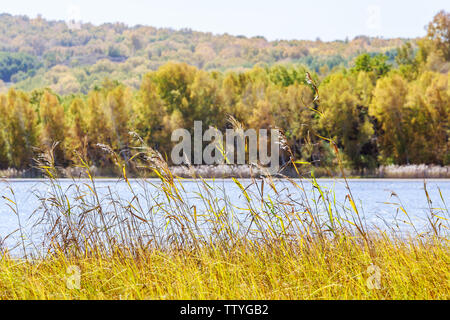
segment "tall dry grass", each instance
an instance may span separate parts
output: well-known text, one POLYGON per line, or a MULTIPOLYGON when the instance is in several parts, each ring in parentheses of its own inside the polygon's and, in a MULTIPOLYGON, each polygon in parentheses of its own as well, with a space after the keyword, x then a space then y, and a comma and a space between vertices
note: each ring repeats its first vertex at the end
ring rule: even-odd
POLYGON ((445 166, 427 165, 421 164, 423 165, 414 165, 396 166, 398 165, 381 166, 377 171, 377 176, 381 178, 443 178, 450 179, 450 166, 445 166))
MULTIPOLYGON (((89 180, 75 180, 67 189, 61 185, 51 151, 39 157, 38 165, 47 178, 48 193, 40 199, 40 209, 35 212, 36 226, 44 235, 30 252, 23 241, 18 249, 25 253, 20 259, 3 248, 0 261, 0 298, 9 299, 267 299, 450 299, 448 231, 450 216, 442 195, 442 204, 438 209, 425 188, 424 196, 429 202, 428 230, 412 228, 409 234, 398 235, 394 230, 381 231, 367 224, 347 182, 347 193, 343 207, 338 206, 332 192, 323 188, 313 176, 308 179, 283 179, 297 191, 285 193, 273 176, 265 175, 246 184, 237 179, 232 179, 240 191, 245 204, 238 204, 228 196, 226 189, 219 190, 200 176, 195 178, 197 199, 202 205, 193 205, 180 177, 175 176, 159 153, 143 144, 127 163, 106 146, 101 146, 112 158, 123 174, 122 179, 127 185, 131 200, 108 189, 107 193, 99 192, 93 173, 82 157, 78 167, 89 180), (80 269, 80 286, 74 289, 67 284, 72 266, 80 269), (127 177, 129 167, 138 168, 142 173, 138 189, 127 177), (158 175, 159 183, 146 180, 145 175, 158 175), (307 192, 309 183, 313 186, 314 194, 307 192)), ((406 223, 413 224, 406 211, 400 206, 406 223)), ((15 199, 5 198, 14 210, 15 199)))

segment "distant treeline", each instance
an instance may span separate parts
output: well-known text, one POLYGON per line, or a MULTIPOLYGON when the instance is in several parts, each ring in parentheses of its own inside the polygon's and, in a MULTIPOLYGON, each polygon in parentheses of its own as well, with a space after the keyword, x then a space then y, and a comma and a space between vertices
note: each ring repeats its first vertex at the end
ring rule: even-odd
MULTIPOLYGON (((6 85, 25 91, 48 87, 58 94, 87 93, 101 84, 104 78, 108 76, 132 88, 138 89, 143 76, 149 71, 157 69, 168 62, 184 62, 203 70, 212 71, 240 71, 247 70, 258 64, 272 65, 278 63, 304 64, 311 70, 324 75, 339 67, 347 67, 357 55, 366 52, 371 54, 386 53, 394 63, 395 49, 403 44, 407 39, 387 39, 359 36, 353 39, 329 42, 322 41, 290 40, 269 41, 262 37, 250 37, 225 35, 218 35, 186 29, 178 30, 145 26, 129 27, 120 23, 110 23, 97 26, 87 23, 81 24, 68 24, 63 21, 49 21, 39 17, 33 19, 25 16, 15 16, 0 13, 0 91, 4 90, 6 85)), ((413 48, 417 47, 415 40, 412 40, 413 48)))
POLYGON ((245 72, 230 72, 206 71, 184 63, 168 63, 143 77, 139 91, 115 81, 107 80, 87 94, 57 95, 50 88, 24 92, 12 89, 0 96, 0 169, 11 167, 21 169, 29 167, 40 150, 50 148, 56 140, 60 143, 55 148, 56 165, 69 166, 79 162, 74 150, 98 167, 113 167, 112 160, 97 144, 109 145, 126 160, 130 154, 127 150, 138 145, 128 133, 135 130, 147 144, 169 156, 172 146, 170 139, 173 130, 179 128, 193 129, 194 120, 202 120, 205 130, 209 125, 225 131, 230 125, 226 119, 230 114, 247 128, 281 128, 297 159, 321 167, 332 167, 336 165, 336 158, 327 138, 333 139, 337 144, 346 167, 360 170, 390 164, 429 164, 450 165, 450 123, 449 40, 442 37, 449 28, 450 15, 443 12, 430 24, 428 35, 419 41, 418 51, 408 43, 398 49, 396 57, 398 67, 394 68, 385 55, 362 54, 356 59, 353 67, 340 69, 323 78, 301 65, 262 67, 257 66, 245 72), (319 95, 317 100, 313 83, 317 84, 319 95), (310 72, 312 81, 306 76, 310 72))

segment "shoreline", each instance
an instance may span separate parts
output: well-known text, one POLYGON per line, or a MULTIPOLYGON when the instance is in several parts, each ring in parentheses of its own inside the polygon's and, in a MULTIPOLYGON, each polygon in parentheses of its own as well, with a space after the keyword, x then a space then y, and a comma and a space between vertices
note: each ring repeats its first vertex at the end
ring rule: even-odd
MULTIPOLYGON (((416 182, 420 181, 433 182, 450 182, 450 178, 365 178, 349 177, 345 179, 340 177, 332 178, 334 177, 321 177, 315 179, 324 182, 333 182, 335 181, 342 182, 346 180, 354 182, 372 182, 381 181, 390 182, 388 181, 397 182, 401 181, 404 182, 416 182)), ((228 178, 180 178, 180 181, 193 182, 198 180, 213 181, 231 181, 235 178, 241 181, 262 180, 262 177, 248 178, 232 177, 228 178)), ((47 178, 0 178, 0 182, 44 182, 50 180, 47 178)), ((94 181, 111 182, 126 182, 122 177, 94 177, 94 181)), ((59 181, 90 181, 90 179, 85 177, 79 178, 69 178, 68 177, 55 179, 59 181)), ((153 178, 128 178, 129 181, 133 182, 145 180, 146 181, 157 182, 161 179, 152 177, 153 178)), ((291 180, 298 181, 311 180, 311 178, 289 178, 291 180)), ((278 181, 286 181, 288 178, 282 178, 274 177, 271 179, 278 181)))
MULTIPOLYGON (((423 164, 419 165, 409 165, 399 166, 395 165, 383 166, 370 170, 366 170, 362 174, 356 170, 352 169, 344 169, 343 173, 329 169, 319 167, 315 168, 307 167, 298 167, 303 179, 310 179, 313 172, 315 179, 344 179, 343 175, 350 180, 368 180, 391 179, 399 180, 412 179, 439 179, 450 179, 450 166, 426 165, 423 164)), ((173 176, 185 179, 195 179, 195 177, 201 177, 204 179, 230 179, 234 178, 243 179, 260 178, 266 175, 262 168, 249 165, 202 165, 193 167, 179 166, 171 166, 169 168, 173 176)), ((0 179, 43 179, 42 172, 35 168, 21 170, 11 168, 0 170, 0 179)), ((88 178, 84 169, 76 167, 57 168, 58 173, 62 178, 71 179, 88 178)), ((90 171, 93 177, 100 180, 107 179, 119 179, 123 175, 118 175, 110 168, 103 168, 91 166, 90 171)), ((292 168, 285 168, 281 173, 272 175, 273 178, 281 179, 286 178, 299 179, 297 172, 292 168)), ((127 172, 129 178, 140 179, 132 172, 127 172)), ((149 178, 157 178, 157 175, 151 174, 149 178)))

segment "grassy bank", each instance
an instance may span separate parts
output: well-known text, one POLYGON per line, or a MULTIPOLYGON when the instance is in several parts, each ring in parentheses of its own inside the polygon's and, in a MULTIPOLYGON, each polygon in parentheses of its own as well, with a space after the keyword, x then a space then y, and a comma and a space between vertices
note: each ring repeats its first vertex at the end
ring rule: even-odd
POLYGON ((67 257, 63 255, 56 255, 40 261, 27 262, 14 260, 4 257, 0 262, 0 298, 5 299, 450 299, 449 266, 450 261, 448 247, 437 242, 425 244, 395 243, 387 239, 373 240, 370 250, 356 239, 340 238, 320 244, 294 243, 287 245, 261 245, 241 244, 225 250, 219 246, 193 250, 146 250, 137 252, 119 252, 106 256, 67 257), (80 267, 80 288, 69 289, 67 283, 71 276, 69 266, 80 267))
MULTIPOLYGON (((127 173, 128 163, 117 162, 123 173, 122 179, 127 183, 130 198, 113 192, 100 193, 89 167, 81 160, 80 166, 89 178, 64 187, 59 182, 51 154, 40 157, 40 167, 47 178, 45 185, 48 193, 39 196, 40 204, 36 211, 36 227, 41 229, 43 236, 39 243, 29 244, 21 230, 17 231, 19 241, 16 249, 23 254, 13 255, 0 245, 0 299, 450 299, 450 251, 448 246, 449 214, 443 194, 439 199, 431 199, 424 183, 424 196, 429 204, 428 227, 417 229, 399 200, 398 205, 399 219, 384 231, 366 223, 361 205, 355 201, 348 183, 346 197, 338 203, 332 190, 323 188, 314 177, 297 180, 285 179, 296 191, 284 193, 270 176, 244 182, 234 179, 244 203, 238 203, 227 195, 227 190, 212 186, 209 181, 196 177, 196 205, 189 201, 191 196, 184 190, 181 178, 174 176, 160 155, 148 147, 133 157, 143 172, 151 172, 159 177, 158 183, 142 178, 139 190, 128 181, 127 173), (401 232, 400 224, 409 226, 407 234, 401 232), (313 191, 307 193, 306 185, 312 185, 313 191)), ((20 223, 23 219, 15 203, 14 190, 10 190, 10 195, 2 197, 20 223)))

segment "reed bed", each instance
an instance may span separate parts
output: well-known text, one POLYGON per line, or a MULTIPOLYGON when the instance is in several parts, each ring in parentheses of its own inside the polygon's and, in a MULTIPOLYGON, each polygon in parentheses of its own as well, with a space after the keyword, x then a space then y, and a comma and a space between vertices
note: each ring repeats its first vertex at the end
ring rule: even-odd
POLYGON ((450 179, 450 167, 448 166, 427 165, 421 164, 423 165, 414 165, 396 166, 398 165, 381 166, 378 170, 377 176, 383 178, 445 178, 450 179))
POLYGON ((440 243, 417 244, 393 242, 387 239, 372 240, 372 253, 363 246, 355 244, 354 239, 347 238, 320 244, 310 244, 292 243, 282 246, 243 243, 237 244, 227 250, 212 246, 191 250, 174 249, 170 250, 149 249, 129 252, 121 250, 107 256, 101 253, 69 258, 64 254, 55 254, 43 260, 21 261, 5 258, 0 261, 0 298, 5 299, 445 299, 449 299, 448 268, 448 249, 440 243), (67 287, 71 273, 67 272, 72 265, 81 269, 80 286, 76 288, 67 287), (378 286, 375 272, 370 265, 374 265, 380 270, 378 286))
MULTIPOLYGON (((333 178, 354 177, 405 179, 420 179, 424 178, 433 179, 450 179, 450 166, 427 165, 422 164, 420 165, 395 165, 381 166, 375 169, 365 171, 364 173, 357 171, 345 168, 343 173, 339 170, 331 170, 327 168, 318 167, 308 168, 307 172, 314 172, 315 177, 333 178)), ((184 166, 171 166, 170 169, 173 175, 183 178, 201 177, 206 178, 259 178, 265 173, 258 168, 247 165, 201 165, 192 167, 184 166)), ((0 170, 0 178, 35 178, 42 177, 41 171, 37 170, 19 170, 12 168, 0 170)), ((88 177, 84 169, 77 167, 59 168, 59 173, 61 177, 69 178, 74 177, 88 177)), ((112 170, 102 170, 95 166, 91 166, 90 171, 94 176, 101 177, 115 177, 118 175, 112 170)), ((283 175, 296 178, 298 175, 295 169, 288 167, 283 171, 283 175)))
MULTIPOLYGON (((183 188, 183 178, 175 176, 159 153, 144 145, 126 162, 106 146, 99 146, 112 157, 122 174, 121 180, 128 186, 129 198, 109 190, 99 191, 91 168, 81 156, 78 168, 88 180, 73 179, 69 187, 62 187, 58 176, 60 171, 55 166, 51 150, 38 159, 38 166, 46 177, 47 193, 36 193, 41 203, 33 216, 35 227, 42 235, 39 240, 31 243, 26 241, 27 235, 19 229, 18 256, 0 244, 0 299, 446 299, 450 299, 448 234, 450 216, 442 193, 440 199, 430 199, 424 183, 424 196, 429 204, 428 225, 425 229, 415 227, 400 202, 398 209, 410 231, 402 234, 395 225, 386 231, 368 224, 347 183, 347 195, 340 206, 331 191, 322 187, 314 176, 294 180, 284 176, 284 180, 296 189, 295 195, 284 191, 274 177, 266 174, 248 181, 233 178, 243 202, 239 203, 228 195, 226 188, 220 189, 191 170, 195 178, 197 204, 192 206, 191 195, 183 188), (142 172, 138 183, 130 181, 127 173, 131 170, 142 172), (158 183, 145 179, 150 175, 159 177, 158 183), (307 191, 307 185, 312 187, 313 193, 307 191)), ((22 218, 13 195, 2 197, 20 222, 22 218)))

